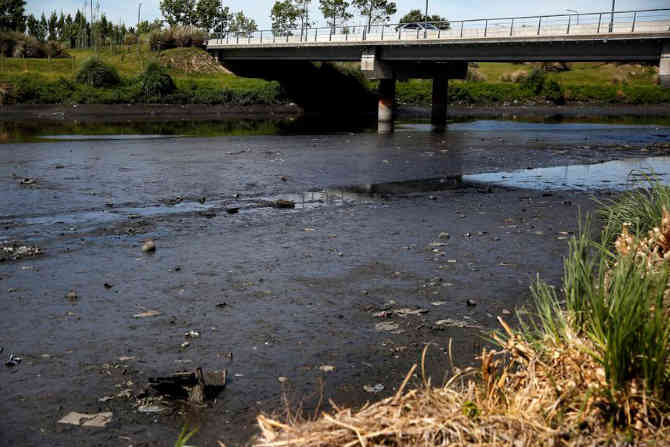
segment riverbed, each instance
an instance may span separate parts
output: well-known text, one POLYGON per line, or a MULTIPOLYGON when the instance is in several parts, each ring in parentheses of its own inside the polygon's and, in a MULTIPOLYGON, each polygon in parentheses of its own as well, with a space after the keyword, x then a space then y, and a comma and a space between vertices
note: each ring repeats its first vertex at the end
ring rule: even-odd
POLYGON ((327 128, 293 119, 190 122, 68 124, 4 122, 4 144, 0 144, 0 246, 39 246, 39 255, 0 262, 0 293, 5 307, 0 325, 1 356, 22 358, 16 366, 0 366, 2 392, 0 436, 6 445, 171 445, 184 425, 200 427, 192 443, 199 446, 242 445, 254 435, 256 414, 302 408, 306 417, 334 402, 355 406, 393 394, 428 343, 426 373, 434 384, 442 382, 452 368, 472 365, 486 343, 485 332, 497 328, 497 317, 514 322, 514 311, 529 304, 529 284, 538 276, 558 285, 569 238, 578 228, 578 215, 594 211, 600 201, 645 183, 651 175, 664 182, 670 174, 670 128, 662 117, 615 121, 596 116, 586 120, 461 118, 438 133, 423 121, 398 121, 392 134, 379 135, 370 123, 327 128), (228 371, 226 389, 202 407, 164 401, 156 412, 139 412, 149 378, 197 368, 228 371), (70 411, 85 413, 112 412, 111 422, 99 429, 58 423, 70 411), (148 238, 156 243, 156 252, 145 253, 140 249, 148 238), (291 201, 293 208, 277 207, 278 201, 291 201))

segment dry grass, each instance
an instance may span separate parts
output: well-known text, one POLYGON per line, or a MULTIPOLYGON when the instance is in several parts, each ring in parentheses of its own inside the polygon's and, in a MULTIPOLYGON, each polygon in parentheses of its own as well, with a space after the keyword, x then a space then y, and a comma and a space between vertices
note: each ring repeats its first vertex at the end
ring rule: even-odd
POLYGON ((480 371, 469 369, 456 374, 443 387, 432 387, 426 380, 420 388, 404 391, 417 366, 412 368, 395 396, 356 410, 339 408, 332 402, 333 412, 323 414, 316 420, 285 424, 264 415, 257 417, 262 435, 255 445, 267 447, 298 446, 369 446, 384 445, 477 446, 512 445, 516 447, 545 445, 556 446, 609 445, 611 441, 638 440, 637 445, 667 445, 670 441, 669 425, 656 403, 632 383, 628 389, 618 393, 619 410, 613 408, 607 396, 609 391, 603 368, 587 353, 593 348, 588 341, 575 336, 570 344, 559 344, 547 339, 541 352, 501 321, 507 335, 497 338, 504 348, 499 351, 482 351, 480 371), (617 426, 626 427, 625 431, 616 430, 617 426))

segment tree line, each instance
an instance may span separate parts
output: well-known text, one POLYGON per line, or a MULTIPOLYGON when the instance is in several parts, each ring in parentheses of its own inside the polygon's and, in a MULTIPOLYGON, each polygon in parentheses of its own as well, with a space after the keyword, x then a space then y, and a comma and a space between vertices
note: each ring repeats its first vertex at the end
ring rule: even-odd
MULTIPOLYGON (((366 28, 370 31, 372 25, 387 24, 397 11, 397 6, 395 2, 388 0, 319 0, 319 9, 325 18, 328 25, 335 33, 338 26, 342 26, 355 16, 352 9, 357 11, 360 16, 364 17, 367 23, 366 28)), ((291 35, 298 30, 302 31, 315 25, 309 16, 309 7, 311 0, 276 0, 271 11, 272 29, 275 34, 284 36, 291 35)), ((425 16, 420 10, 416 9, 411 11, 400 19, 400 23, 427 22, 440 22, 440 28, 445 29, 449 27, 448 20, 438 15, 425 16)), ((348 31, 344 27, 344 32, 348 31)))

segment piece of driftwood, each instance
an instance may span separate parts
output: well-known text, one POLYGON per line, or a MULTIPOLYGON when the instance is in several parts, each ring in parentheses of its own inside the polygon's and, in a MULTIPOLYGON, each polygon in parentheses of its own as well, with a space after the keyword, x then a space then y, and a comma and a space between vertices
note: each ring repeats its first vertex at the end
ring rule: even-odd
POLYGON ((181 371, 166 377, 157 377, 149 378, 149 386, 162 395, 174 399, 186 400, 193 403, 203 403, 207 400, 211 400, 217 397, 220 392, 225 388, 227 377, 227 372, 225 369, 221 371, 213 371, 205 373, 200 367, 192 371, 181 371))

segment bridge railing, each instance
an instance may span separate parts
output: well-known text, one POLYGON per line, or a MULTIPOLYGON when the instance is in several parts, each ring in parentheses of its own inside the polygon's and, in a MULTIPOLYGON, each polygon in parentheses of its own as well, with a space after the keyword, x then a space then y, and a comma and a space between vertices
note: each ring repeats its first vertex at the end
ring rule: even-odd
POLYGON ((291 29, 280 32, 276 30, 262 30, 249 33, 237 33, 217 34, 208 41, 208 46, 295 44, 351 42, 400 41, 507 38, 543 36, 563 36, 670 32, 670 9, 651 9, 643 10, 552 15, 505 18, 481 19, 441 22, 421 22, 417 24, 374 24, 370 26, 364 25, 346 25, 334 27, 312 27, 291 29))

